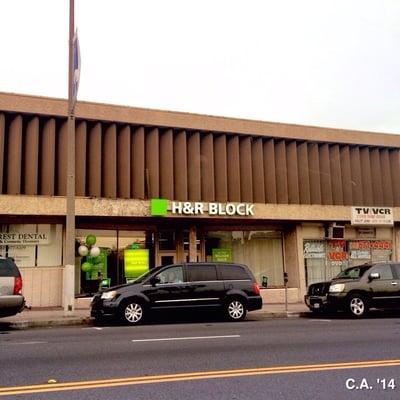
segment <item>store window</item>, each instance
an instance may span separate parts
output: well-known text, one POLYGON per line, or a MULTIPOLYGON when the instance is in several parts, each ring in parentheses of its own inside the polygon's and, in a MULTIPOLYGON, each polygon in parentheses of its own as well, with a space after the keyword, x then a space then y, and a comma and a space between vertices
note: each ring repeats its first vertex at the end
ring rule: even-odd
POLYGON ((0 226, 0 255, 14 258, 18 267, 49 267, 62 265, 62 250, 63 246, 62 239, 62 225, 58 224, 10 224, 0 226))
POLYGON ((76 261, 76 293, 85 295, 94 293, 102 288, 125 283, 135 279, 154 266, 154 236, 152 232, 148 231, 99 230, 78 229, 76 232, 77 263, 76 261), (95 254, 92 253, 95 247, 95 254))
POLYGON ((310 284, 330 280, 336 276, 342 271, 348 267, 352 267, 366 263, 391 260, 392 252, 392 242, 389 240, 305 240, 303 249, 304 251, 304 259, 306 274, 306 285, 310 284))
POLYGON ((283 261, 282 238, 281 232, 275 231, 208 231, 205 236, 206 256, 206 262, 218 261, 235 262, 245 264, 250 268, 260 286, 266 277, 268 283, 268 287, 278 287, 283 286, 283 261))

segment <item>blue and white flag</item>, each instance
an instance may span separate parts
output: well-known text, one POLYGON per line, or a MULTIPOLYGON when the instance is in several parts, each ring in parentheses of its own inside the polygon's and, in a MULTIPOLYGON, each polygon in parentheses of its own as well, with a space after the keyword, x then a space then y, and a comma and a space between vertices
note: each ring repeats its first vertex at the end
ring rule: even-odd
POLYGON ((74 108, 77 99, 78 87, 79 87, 80 73, 81 63, 80 52, 78 36, 77 30, 76 30, 74 35, 73 42, 73 81, 72 102, 74 108))

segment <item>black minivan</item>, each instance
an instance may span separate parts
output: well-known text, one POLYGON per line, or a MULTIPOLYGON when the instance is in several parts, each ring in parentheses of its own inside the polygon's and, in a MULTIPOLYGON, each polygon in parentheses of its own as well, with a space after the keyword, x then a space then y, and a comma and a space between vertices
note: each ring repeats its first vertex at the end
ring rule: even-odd
POLYGON ((215 308, 223 310, 227 318, 232 321, 239 321, 244 319, 247 312, 262 308, 262 300, 259 287, 253 275, 247 266, 241 264, 227 263, 183 263, 157 267, 150 270, 131 283, 111 288, 94 296, 91 305, 91 316, 98 320, 112 316, 121 318, 124 322, 134 325, 141 323, 151 310, 169 310, 186 309, 195 310, 215 308))

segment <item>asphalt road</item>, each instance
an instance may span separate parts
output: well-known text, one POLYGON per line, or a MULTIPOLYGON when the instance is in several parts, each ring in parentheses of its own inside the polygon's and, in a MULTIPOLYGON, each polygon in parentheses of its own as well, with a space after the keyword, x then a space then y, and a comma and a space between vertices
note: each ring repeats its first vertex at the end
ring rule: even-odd
POLYGON ((335 399, 400 399, 400 318, 372 318, 363 320, 331 319, 294 319, 247 321, 239 323, 205 322, 178 324, 157 324, 134 327, 121 326, 38 329, 0 332, 0 398, 43 399, 136 399, 298 399, 314 398, 335 399), (29 386, 20 390, 20 394, 11 394, 10 386, 29 386), (38 391, 30 395, 29 390, 38 391), (55 391, 44 392, 49 388, 55 391), (99 382, 86 383, 95 380, 99 382))

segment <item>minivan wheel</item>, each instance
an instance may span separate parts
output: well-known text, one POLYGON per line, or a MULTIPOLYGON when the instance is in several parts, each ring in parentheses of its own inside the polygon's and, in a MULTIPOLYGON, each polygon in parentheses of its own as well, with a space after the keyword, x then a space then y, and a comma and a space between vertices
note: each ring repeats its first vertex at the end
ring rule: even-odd
POLYGON ((129 301, 123 305, 121 315, 123 321, 131 325, 136 325, 141 323, 144 319, 144 315, 145 313, 143 305, 138 302, 134 301, 129 301))
POLYGON ((360 318, 364 316, 368 313, 369 309, 367 302, 363 296, 358 294, 354 294, 349 297, 348 302, 348 311, 352 317, 360 318))
POLYGON ((230 321, 240 321, 244 319, 246 315, 247 311, 245 304, 242 300, 237 298, 233 298, 228 301, 226 307, 226 315, 230 321))

